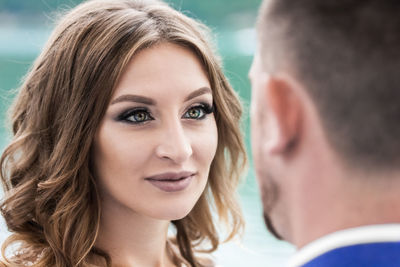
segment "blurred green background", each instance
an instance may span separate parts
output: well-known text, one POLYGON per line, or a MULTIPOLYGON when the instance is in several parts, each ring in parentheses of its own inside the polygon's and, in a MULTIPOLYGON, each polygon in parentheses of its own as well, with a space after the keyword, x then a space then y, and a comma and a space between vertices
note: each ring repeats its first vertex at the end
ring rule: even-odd
MULTIPOLYGON (((40 51, 54 26, 53 19, 58 11, 67 10, 83 1, 77 0, 0 0, 0 150, 2 151, 8 142, 10 125, 7 121, 6 110, 10 105, 17 89, 33 61, 40 51)), ((247 75, 255 48, 255 36, 254 25, 261 0, 189 0, 167 0, 174 8, 183 12, 187 15, 201 21, 210 27, 213 33, 216 44, 223 61, 225 73, 242 99, 246 111, 243 126, 246 137, 246 144, 250 155, 249 123, 248 114, 250 102, 250 86, 247 75)), ((225 244, 215 254, 217 261, 221 266, 230 267, 248 266, 252 267, 271 266, 284 266, 293 251, 293 247, 284 242, 275 240, 265 229, 262 218, 262 210, 252 165, 250 164, 249 172, 240 189, 240 195, 247 225, 243 239, 225 244)), ((0 242, 8 235, 4 222, 0 221, 0 242)))

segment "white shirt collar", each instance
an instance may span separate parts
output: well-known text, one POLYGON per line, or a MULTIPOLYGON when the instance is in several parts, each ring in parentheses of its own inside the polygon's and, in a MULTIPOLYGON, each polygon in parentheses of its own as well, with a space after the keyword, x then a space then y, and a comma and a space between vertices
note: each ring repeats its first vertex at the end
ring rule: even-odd
POLYGON ((352 245, 379 242, 391 242, 400 241, 400 224, 383 224, 381 225, 373 225, 354 228, 338 231, 318 239, 305 246, 296 253, 289 262, 288 267, 296 267, 301 266, 320 255, 337 248, 352 245))

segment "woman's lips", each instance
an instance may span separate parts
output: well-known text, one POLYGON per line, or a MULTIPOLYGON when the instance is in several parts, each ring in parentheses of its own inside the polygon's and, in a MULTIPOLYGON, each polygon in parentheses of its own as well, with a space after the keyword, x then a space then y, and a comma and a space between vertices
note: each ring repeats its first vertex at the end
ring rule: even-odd
POLYGON ((174 172, 158 174, 144 179, 152 184, 152 185, 165 192, 176 192, 181 191, 187 188, 190 184, 192 180, 196 173, 194 172, 190 172, 184 171, 186 172, 174 172))

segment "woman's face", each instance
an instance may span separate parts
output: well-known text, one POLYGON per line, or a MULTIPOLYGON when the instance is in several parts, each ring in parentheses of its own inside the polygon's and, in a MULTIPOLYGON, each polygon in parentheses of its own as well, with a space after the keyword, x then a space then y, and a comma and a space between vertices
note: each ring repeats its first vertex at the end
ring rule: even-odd
POLYGON ((94 165, 102 199, 103 213, 110 209, 128 211, 157 219, 170 220, 180 219, 188 214, 204 190, 208 177, 211 163, 215 155, 218 137, 216 124, 213 112, 213 98, 210 83, 197 57, 188 49, 173 44, 165 43, 141 51, 130 61, 120 79, 94 141, 94 165))

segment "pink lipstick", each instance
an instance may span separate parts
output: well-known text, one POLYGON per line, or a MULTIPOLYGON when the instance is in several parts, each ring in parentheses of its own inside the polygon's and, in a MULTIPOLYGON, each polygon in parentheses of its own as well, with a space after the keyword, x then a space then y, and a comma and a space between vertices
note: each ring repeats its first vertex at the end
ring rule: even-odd
POLYGON ((159 174, 149 177, 148 177, 144 179, 152 184, 152 185, 165 192, 176 192, 181 191, 187 188, 190 184, 193 178, 196 174, 197 173, 193 172, 184 171, 182 172, 170 172, 159 174))

